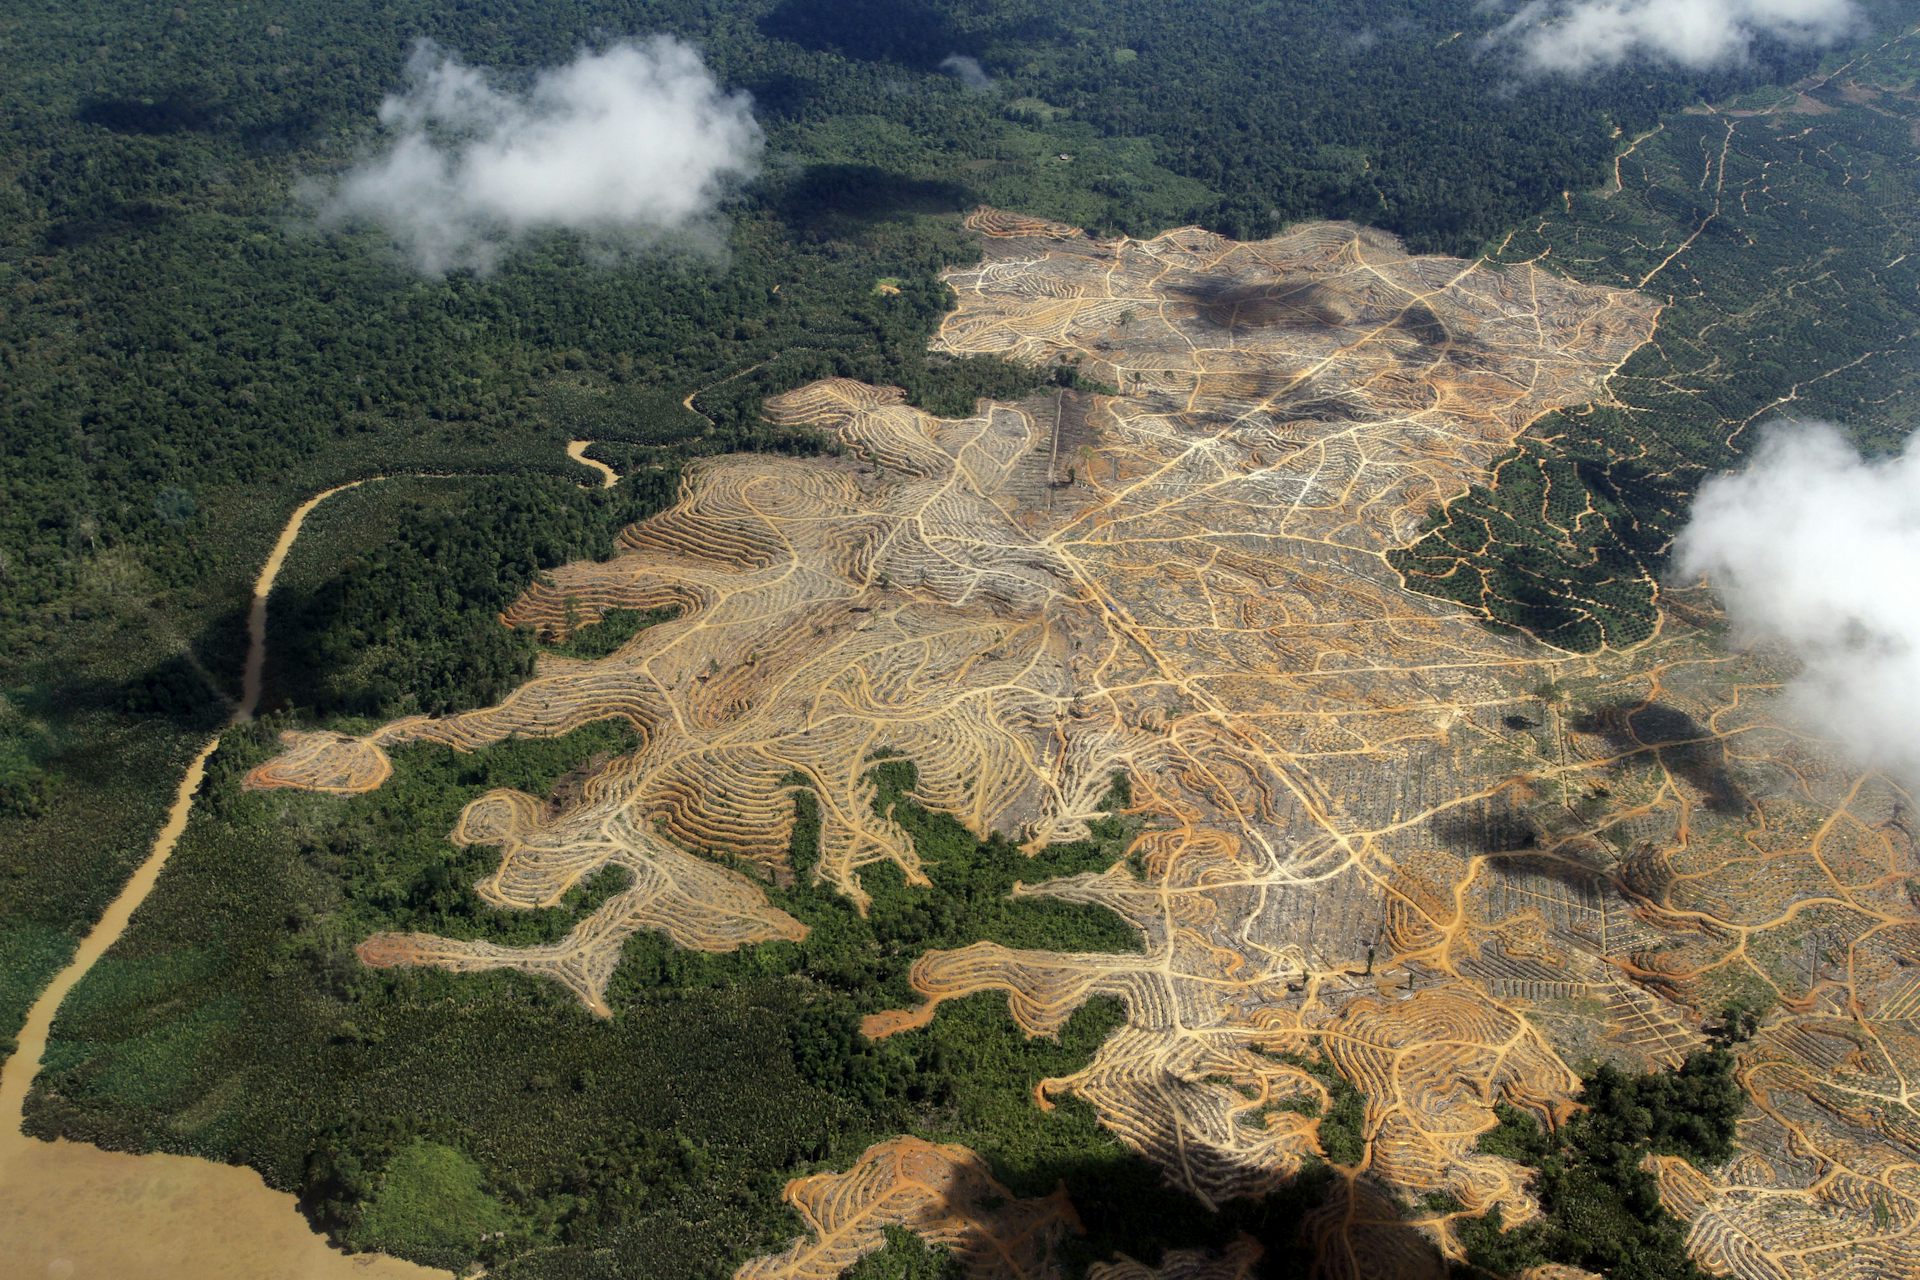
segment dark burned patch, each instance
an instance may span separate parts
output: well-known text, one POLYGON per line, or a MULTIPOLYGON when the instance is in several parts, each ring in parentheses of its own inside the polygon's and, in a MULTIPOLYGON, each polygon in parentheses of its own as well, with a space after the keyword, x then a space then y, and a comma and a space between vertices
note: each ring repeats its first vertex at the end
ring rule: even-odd
POLYGON ((1622 860, 1620 868, 1620 882, 1626 891, 1650 901, 1665 902, 1676 877, 1670 861, 1658 847, 1650 843, 1643 843, 1622 860))
MULTIPOLYGON (((1648 751, 1670 772, 1703 794, 1709 812, 1725 816, 1744 817, 1752 814, 1751 802, 1731 773, 1724 745, 1704 726, 1684 711, 1661 702, 1620 703, 1597 707, 1574 722, 1576 732, 1599 735, 1618 753, 1648 751)), ((1631 756, 1616 767, 1632 767, 1631 756)))
POLYGON ((542 806, 544 818, 548 821, 556 820, 570 807, 577 805, 584 794, 585 784, 619 753, 612 751, 601 751, 562 774, 552 785, 542 806))

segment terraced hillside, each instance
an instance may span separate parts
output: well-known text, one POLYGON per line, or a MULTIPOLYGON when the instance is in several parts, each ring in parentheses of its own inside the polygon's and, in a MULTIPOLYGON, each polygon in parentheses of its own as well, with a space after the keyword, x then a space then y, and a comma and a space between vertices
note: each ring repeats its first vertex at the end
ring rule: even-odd
MULTIPOLYGON (((1605 373, 1651 333, 1654 308, 1630 294, 1574 288, 1543 274, 1404 256, 1388 238, 1334 225, 1247 247, 1194 231, 1114 245, 988 212, 974 222, 1001 247, 978 276, 957 279, 964 301, 941 339, 950 350, 1002 350, 1033 360, 1107 344, 1124 329, 1141 368, 1093 364, 1138 388, 1125 398, 1063 394, 956 422, 931 418, 884 389, 827 381, 775 401, 772 417, 838 437, 852 456, 794 464, 736 456, 700 466, 675 509, 629 530, 615 560, 567 567, 518 602, 504 620, 560 635, 612 608, 680 610, 600 661, 559 660, 500 706, 449 719, 407 718, 365 738, 296 734, 286 755, 254 772, 253 786, 367 790, 386 777, 385 747, 424 739, 470 750, 515 735, 556 735, 615 714, 633 721, 648 745, 591 780, 578 804, 549 815, 532 798, 497 792, 467 809, 454 839, 503 847, 501 869, 481 889, 496 904, 543 907, 610 861, 634 871, 637 883, 554 948, 518 954, 422 937, 371 939, 361 950, 369 961, 514 966, 555 974, 596 1009, 623 940, 638 928, 663 928, 682 945, 722 949, 789 934, 795 925, 759 903, 748 879, 683 852, 715 849, 778 877, 792 826, 785 780, 797 773, 823 805, 820 873, 858 901, 860 868, 882 858, 918 875, 912 844, 872 811, 869 767, 877 749, 902 752, 919 765, 919 797, 985 831, 1020 826, 1030 846, 1080 836, 1117 770, 1146 779, 1223 756, 1263 775, 1276 830, 1308 823, 1348 855, 1326 785, 1298 763, 1335 699, 1399 703, 1418 696, 1379 664, 1379 647, 1464 646, 1445 679, 1469 683, 1508 655, 1466 617, 1419 605, 1409 611, 1380 555, 1542 411, 1594 396, 1605 373)), ((1347 753, 1431 727, 1432 711, 1393 708, 1380 723, 1357 719, 1327 742, 1347 753)), ((1242 815, 1241 804, 1203 773, 1190 784, 1211 811, 1242 815)), ((1177 792, 1152 801, 1154 810, 1196 803, 1177 792)), ((1281 842, 1257 828, 1249 838, 1269 851, 1281 842)))

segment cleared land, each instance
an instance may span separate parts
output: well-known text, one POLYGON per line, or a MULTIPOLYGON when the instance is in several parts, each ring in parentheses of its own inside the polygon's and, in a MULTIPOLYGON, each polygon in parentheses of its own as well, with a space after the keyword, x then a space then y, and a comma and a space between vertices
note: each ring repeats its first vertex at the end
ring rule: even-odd
MULTIPOLYGON (((455 837, 504 847, 492 900, 536 907, 609 863, 640 878, 555 947, 518 950, 416 936, 369 939, 366 959, 549 972, 597 1009, 622 939, 666 912, 683 943, 720 950, 794 927, 759 899, 754 877, 783 878, 793 786, 812 790, 823 814, 819 874, 859 902, 861 869, 884 859, 917 876, 913 844, 872 807, 871 761, 885 750, 914 759, 921 803, 1038 846, 1081 833, 1115 772, 1128 775, 1142 834, 1121 866, 1016 890, 1110 908, 1141 930, 1142 955, 1077 955, 977 944, 917 961, 918 1006, 869 1018, 874 1037, 935 1018, 943 1001, 994 990, 1027 1032, 1047 1035, 1092 996, 1118 997, 1129 1019, 1078 1072, 1042 1083, 1039 1102, 1075 1095, 1182 1187, 1213 1204, 1279 1187, 1321 1146, 1330 1068, 1365 1097, 1360 1151, 1307 1228, 1330 1275, 1428 1275, 1438 1264, 1406 1224, 1452 1253, 1460 1214, 1531 1215, 1523 1168, 1474 1148, 1502 1100, 1549 1119, 1567 1114, 1577 1064, 1598 1057, 1642 1068, 1678 1062, 1729 998, 1773 1003, 1737 1068, 1751 1101, 1734 1161, 1710 1172, 1662 1160, 1660 1186, 1705 1264, 1740 1276, 1889 1275, 1920 1271, 1920 1146, 1912 1136, 1920 942, 1911 794, 1774 719, 1779 673, 1767 655, 1728 655, 1704 592, 1660 589, 1637 557, 1587 552, 1595 530, 1659 532, 1625 484, 1633 459, 1526 470, 1509 446, 1556 409, 1593 405, 1587 425, 1527 439, 1529 452, 1644 425, 1647 490, 1698 474, 1660 455, 1668 418, 1729 441, 1770 413, 1834 393, 1882 357, 1857 355, 1717 423, 1712 407, 1754 379, 1702 354, 1717 328, 1754 332, 1750 353, 1811 341, 1794 312, 1759 305, 1718 319, 1695 276, 1748 220, 1782 234, 1735 250, 1783 258, 1761 283, 1786 300, 1836 283, 1789 233, 1805 209, 1773 185, 1813 166, 1844 192, 1870 183, 1788 106, 1765 115, 1708 117, 1697 163, 1682 182, 1662 135, 1635 144, 1616 194, 1624 239, 1566 267, 1621 260, 1620 289, 1578 285, 1540 268, 1558 230, 1543 221, 1535 257, 1507 264, 1407 257, 1389 238, 1335 224, 1248 245, 1193 231, 1112 243, 998 212, 978 216, 987 261, 951 277, 962 303, 941 331, 942 350, 1075 363, 1086 387, 939 421, 882 388, 828 381, 781 398, 772 413, 837 438, 846 456, 802 461, 733 457, 699 465, 674 509, 627 532, 624 556, 559 571, 506 615, 561 636, 614 608, 679 610, 603 660, 555 662, 501 706, 444 721, 404 720, 361 739, 299 737, 254 783, 354 789, 378 784, 388 745, 427 739, 465 748, 623 715, 646 740, 556 807, 504 792, 474 802, 455 837), (1435 538, 1496 517, 1552 541, 1568 567, 1486 569, 1455 554, 1405 560, 1433 506, 1490 483, 1435 538), (1592 623, 1585 657, 1481 625, 1480 615, 1406 590, 1399 569, 1533 626, 1548 599, 1592 623), (1639 235, 1628 192, 1699 191, 1681 235, 1639 235), (1624 600, 1663 599, 1659 626, 1615 627, 1588 575, 1624 600), (1689 328, 1674 336, 1643 291, 1660 287, 1689 328)), ((1903 47, 1808 90, 1864 128, 1913 109, 1903 47)), ((1169 1259, 1165 1275, 1243 1275, 1245 1254, 1169 1259)))
MULTIPOLYGON (((1478 951, 1471 924, 1414 908, 1428 880, 1471 887, 1490 853, 1450 854, 1435 829, 1501 795, 1528 766, 1508 719, 1542 714, 1533 687, 1595 665, 1487 630, 1466 614, 1405 593, 1383 557, 1545 411, 1602 397, 1607 374, 1653 333, 1655 307, 1633 293, 1579 287, 1533 269, 1407 256, 1388 237, 1334 225, 1245 246, 1192 230, 1117 244, 988 211, 986 264, 953 279, 963 301, 941 336, 946 349, 1079 361, 1083 376, 1126 388, 1120 397, 1068 391, 956 421, 931 418, 882 388, 828 381, 781 398, 772 413, 839 438, 848 456, 795 462, 733 456, 699 466, 674 509, 629 531, 614 561, 564 568, 507 614, 559 636, 613 608, 679 610, 600 661, 557 660, 500 706, 446 720, 406 719, 364 738, 301 734, 252 783, 349 791, 379 785, 389 745, 426 739, 464 748, 623 715, 645 738, 555 809, 521 793, 493 792, 468 807, 453 838, 505 851, 481 894, 499 905, 547 906, 604 865, 625 866, 636 879, 559 943, 530 949, 420 935, 371 937, 360 950, 369 963, 518 968, 562 980, 597 1012, 625 937, 651 927, 695 948, 728 949, 799 928, 767 903, 750 877, 690 852, 721 851, 768 878, 784 876, 793 785, 811 788, 822 808, 820 873, 858 901, 860 868, 885 858, 918 875, 912 843, 871 807, 870 761, 887 749, 918 763, 918 798, 983 830, 1019 826, 1032 847, 1082 834, 1115 772, 1133 778, 1136 809, 1151 820, 1128 868, 1025 889, 1113 908, 1147 935, 1146 957, 1016 953, 988 944, 924 957, 914 974, 927 1005, 871 1021, 876 1036, 930 1015, 942 998, 1004 989, 1023 1028, 1044 1035, 1092 995, 1118 995, 1131 1019, 1086 1069, 1041 1091, 1073 1091, 1194 1194, 1212 1202, 1273 1189, 1318 1150, 1313 1106, 1327 1090, 1295 1057, 1324 1055, 1371 1100, 1362 1178, 1317 1220, 1325 1257, 1372 1270, 1407 1238, 1378 1185, 1409 1195, 1449 1190, 1471 1211, 1529 1212, 1515 1168, 1471 1150, 1498 1097, 1558 1110, 1576 1081, 1535 1019, 1418 927, 1478 951)), ((1672 1035, 1657 1051, 1691 1043, 1680 1019, 1621 982, 1672 1035)))

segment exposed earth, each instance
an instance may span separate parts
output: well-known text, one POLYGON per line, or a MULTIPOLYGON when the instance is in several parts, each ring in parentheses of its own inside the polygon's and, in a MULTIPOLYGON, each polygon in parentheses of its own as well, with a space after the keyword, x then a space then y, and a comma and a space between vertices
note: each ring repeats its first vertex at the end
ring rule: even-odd
MULTIPOLYGON (((1561 1119, 1591 1057, 1654 1068, 1701 1045, 1701 1021, 1733 994, 1777 996, 1780 1011, 1741 1052, 1742 1156, 1713 1177, 1667 1160, 1660 1183, 1705 1265, 1743 1275, 1902 1274, 1919 1266, 1920 1177, 1888 1137, 1920 1006, 1909 796, 1774 723, 1767 658, 1726 654, 1704 591, 1670 592, 1661 632, 1633 650, 1574 657, 1406 588, 1385 560, 1544 412, 1607 399, 1609 375, 1657 330, 1658 306, 1635 292, 1580 286, 1536 268, 1407 255, 1385 234, 1329 223, 1246 245, 1193 229, 1107 243, 1062 226, 982 210, 985 263, 950 277, 960 299, 939 348, 1078 365, 1080 386, 952 421, 929 417, 888 389, 830 380, 778 398, 771 416, 829 434, 845 454, 804 460, 730 456, 697 466, 673 509, 628 530, 613 561, 570 565, 521 598, 503 619, 561 636, 615 608, 679 610, 603 660, 547 659, 537 678, 496 707, 442 720, 407 718, 362 738, 300 733, 250 784, 354 792, 382 783, 388 746, 423 739, 466 749, 621 715, 645 738, 558 807, 502 790, 470 805, 452 838, 503 850, 481 893, 499 906, 544 907, 608 864, 634 879, 554 946, 518 948, 416 935, 368 938, 366 963, 520 968, 562 982, 597 1013, 625 938, 651 928, 688 947, 722 951, 801 931, 756 884, 785 877, 794 786, 816 794, 823 819, 819 873, 858 903, 862 868, 885 859, 918 876, 912 842, 871 808, 876 752, 912 758, 922 804, 1037 846, 1081 835, 1116 773, 1127 776, 1142 834, 1114 869, 1020 889, 1109 907, 1145 935, 1142 955, 1019 953, 990 943, 923 955, 912 975, 923 1004, 868 1019, 874 1037, 935 1017, 941 1000, 994 989, 1029 1035, 1048 1035, 1091 996, 1118 996, 1129 1020, 1079 1073, 1041 1084, 1036 1102, 1073 1094, 1177 1183, 1211 1204, 1275 1189, 1320 1150, 1310 1101, 1328 1092, 1302 1061, 1324 1058, 1366 1096, 1365 1155, 1308 1225, 1330 1275, 1418 1274, 1428 1266, 1395 1205, 1443 1192, 1463 1207, 1415 1217, 1449 1253, 1453 1218, 1499 1207, 1510 1224, 1532 1215, 1524 1168, 1474 1150, 1498 1100, 1561 1119)), ((822 1277, 880 1244, 887 1223, 951 1244, 975 1276, 1048 1274, 1045 1255, 979 1244, 1044 1231, 1050 1208, 1000 1197, 992 1222, 926 1199, 929 1179, 976 1183, 964 1151, 888 1143, 849 1173, 794 1184, 819 1236, 741 1274, 822 1277)), ((1245 1255, 1167 1264, 1239 1275, 1245 1255)))

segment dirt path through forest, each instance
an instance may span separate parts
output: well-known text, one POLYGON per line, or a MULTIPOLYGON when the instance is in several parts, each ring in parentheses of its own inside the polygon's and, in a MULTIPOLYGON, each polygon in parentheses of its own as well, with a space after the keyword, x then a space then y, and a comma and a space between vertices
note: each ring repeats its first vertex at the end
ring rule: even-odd
POLYGON ((620 478, 617 472, 606 463, 587 456, 585 451, 596 442, 590 440, 573 440, 568 442, 566 449, 567 456, 576 462, 599 473, 601 477, 599 487, 605 489, 614 487, 620 478))
MULTIPOLYGON (((62 1000, 119 937, 156 882, 189 817, 219 735, 206 742, 187 768, 149 854, 29 1012, 16 1052, 0 1068, 0 1249, 8 1275, 83 1280, 312 1280, 349 1276, 367 1280, 419 1280, 448 1274, 379 1255, 345 1256, 308 1228, 292 1195, 271 1190, 254 1170, 172 1155, 131 1155, 68 1141, 40 1142, 20 1132, 24 1103, 44 1055, 51 1023, 62 1000)), ((307 516, 323 501, 365 480, 325 489, 296 508, 268 556, 253 590, 241 699, 227 727, 250 721, 259 706, 265 657, 268 596, 307 516)))

